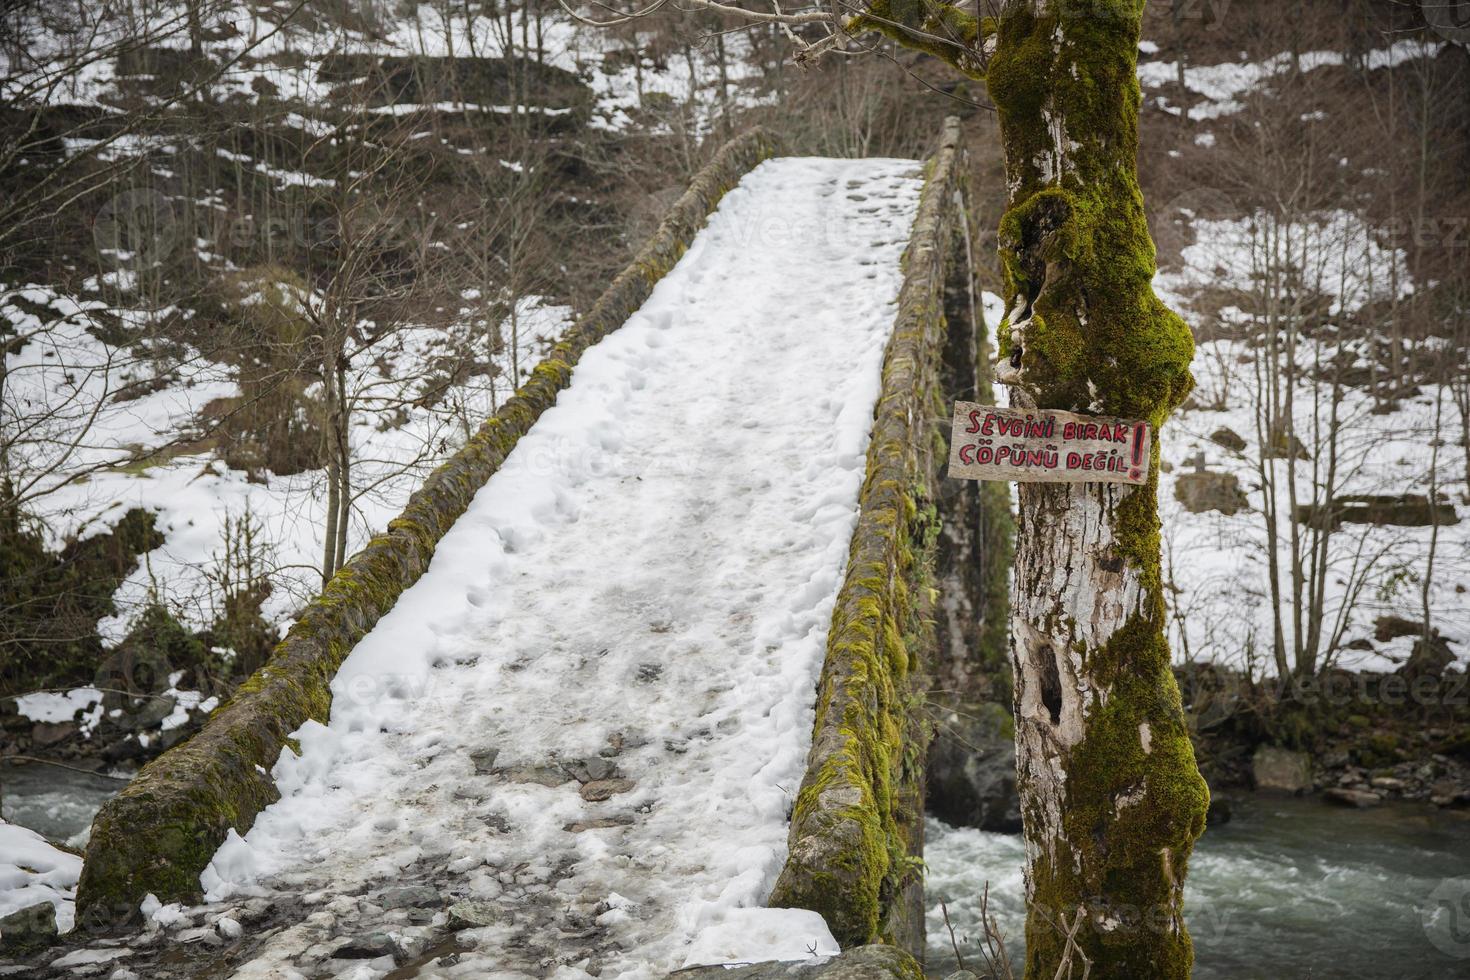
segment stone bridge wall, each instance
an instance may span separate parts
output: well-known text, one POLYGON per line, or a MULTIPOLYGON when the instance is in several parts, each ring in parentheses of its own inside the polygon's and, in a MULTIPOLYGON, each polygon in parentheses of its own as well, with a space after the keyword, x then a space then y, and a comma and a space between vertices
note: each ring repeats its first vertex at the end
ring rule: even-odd
MULTIPOLYGON (((895 330, 888 346, 847 574, 837 597, 818 693, 814 740, 792 818, 788 859, 769 901, 772 906, 807 908, 821 913, 843 948, 870 943, 896 944, 922 958, 924 927, 921 869, 925 755, 932 728, 926 704, 935 676, 950 672, 940 659, 968 655, 941 642, 935 627, 942 615, 936 559, 940 551, 941 496, 950 403, 956 383, 972 393, 980 375, 985 336, 967 243, 973 239, 966 199, 968 170, 957 119, 947 119, 937 151, 927 163, 927 177, 906 255, 895 330)), ((966 526, 977 522, 978 502, 966 506, 966 526)))
POLYGON ((632 263, 532 372, 530 379, 412 497, 400 516, 342 567, 307 608, 263 668, 245 682, 197 735, 157 758, 99 812, 94 821, 78 891, 78 924, 84 928, 104 928, 132 917, 149 892, 166 902, 199 897, 199 876, 231 828, 246 833, 261 810, 279 797, 269 773, 292 732, 309 719, 328 721, 332 678, 348 653, 428 567, 436 545, 520 439, 566 385, 581 354, 642 306, 657 281, 676 263, 725 192, 776 149, 772 136, 758 129, 730 141, 697 176, 632 263))

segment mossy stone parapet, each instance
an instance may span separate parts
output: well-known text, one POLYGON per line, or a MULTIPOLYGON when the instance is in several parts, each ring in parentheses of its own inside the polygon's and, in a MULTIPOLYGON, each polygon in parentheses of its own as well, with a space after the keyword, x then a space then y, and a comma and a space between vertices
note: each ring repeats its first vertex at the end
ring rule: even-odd
POLYGON ((347 655, 427 568, 436 546, 526 432, 566 386, 581 354, 640 308, 656 284, 677 262, 726 191, 778 148, 771 134, 757 128, 728 142, 696 176, 635 259, 564 336, 520 388, 460 449, 430 475, 397 518, 338 571, 298 620, 262 669, 247 680, 196 736, 158 757, 95 817, 78 888, 78 923, 85 928, 103 928, 131 918, 147 893, 165 902, 194 900, 201 893, 199 876, 232 827, 242 834, 279 794, 268 774, 293 732, 309 719, 327 722, 331 704, 330 681, 347 655))
POLYGON ((808 908, 820 913, 843 948, 872 943, 895 944, 922 956, 924 931, 920 873, 923 823, 923 761, 929 733, 921 711, 924 673, 935 649, 932 570, 938 524, 933 492, 944 453, 937 421, 946 417, 941 371, 949 328, 943 311, 947 264, 956 257, 957 226, 966 221, 959 196, 963 167, 958 120, 950 118, 931 161, 907 250, 894 330, 886 352, 860 504, 860 514, 828 636, 826 658, 817 689, 814 736, 789 833, 789 855, 769 900, 771 906, 808 908))

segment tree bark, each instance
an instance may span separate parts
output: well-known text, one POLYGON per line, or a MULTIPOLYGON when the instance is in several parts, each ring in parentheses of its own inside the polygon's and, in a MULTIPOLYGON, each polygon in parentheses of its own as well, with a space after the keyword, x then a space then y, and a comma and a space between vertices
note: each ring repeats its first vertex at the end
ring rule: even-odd
MULTIPOLYGON (((1181 914, 1187 857, 1203 827, 1209 794, 1195 764, 1166 641, 1157 505, 1158 441, 1155 437, 1147 485, 1021 484, 1012 609, 1018 778, 1027 844, 1027 977, 1082 976, 1085 959, 1092 978, 1188 978, 1194 954, 1181 914)), ((1020 0, 1003 11, 986 79, 1001 122, 1009 198, 998 234, 1011 314, 1000 330, 1013 404, 1141 418, 1157 429, 1192 388, 1193 341, 1187 326, 1151 292, 1154 256, 1137 181, 1137 47, 1143 0, 1105 0, 1088 4, 1049 0, 1020 0)))

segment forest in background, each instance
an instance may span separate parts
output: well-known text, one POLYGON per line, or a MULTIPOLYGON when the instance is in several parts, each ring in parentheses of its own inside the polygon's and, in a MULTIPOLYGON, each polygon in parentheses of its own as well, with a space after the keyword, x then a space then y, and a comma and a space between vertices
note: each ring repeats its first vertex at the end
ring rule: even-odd
MULTIPOLYGON (((4 11, 4 149, 0 156, 0 326, 6 346, 0 523, 6 572, 0 604, 0 694, 93 687, 161 691, 195 717, 262 663, 292 615, 516 385, 547 342, 592 300, 722 138, 758 122, 778 132, 792 154, 922 156, 946 112, 963 115, 985 230, 996 226, 1002 202, 999 146, 984 90, 883 39, 868 56, 794 65, 783 28, 669 12, 605 31, 577 26, 557 4, 9 3, 4 11)), ((1176 656, 1226 672, 1201 674, 1201 701, 1254 703, 1266 675, 1312 677, 1331 667, 1441 673, 1463 655, 1470 544, 1458 519, 1470 478, 1470 374, 1466 373, 1470 118, 1466 48, 1405 5, 1365 0, 1286 11, 1261 3, 1180 3, 1148 5, 1141 51, 1141 177, 1160 258, 1159 290, 1187 311, 1199 345, 1199 388, 1166 440, 1165 518, 1176 656)), ((80 749, 104 715, 86 694, 59 694, 61 730, 36 730, 17 717, 9 750, 80 749)), ((159 738, 127 741, 135 760, 182 736, 159 738)), ((1001 650, 985 653, 1005 690, 1001 650)))

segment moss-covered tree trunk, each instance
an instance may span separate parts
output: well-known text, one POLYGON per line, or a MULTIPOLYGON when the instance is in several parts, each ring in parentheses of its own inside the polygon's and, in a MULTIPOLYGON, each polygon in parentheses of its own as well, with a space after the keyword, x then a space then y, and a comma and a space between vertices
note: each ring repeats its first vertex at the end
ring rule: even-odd
MULTIPOLYGON (((1027 977, 1050 979, 1069 955, 1077 977, 1089 959, 1092 978, 1186 978, 1191 973, 1192 947, 1181 914, 1186 861, 1203 826, 1208 797, 1188 739, 1166 642, 1157 509, 1158 438, 1146 486, 1021 483, 1014 573, 1011 650, 1015 673, 1018 773, 1028 855, 1027 977)), ((1000 16, 986 75, 999 115, 1006 161, 1008 207, 998 235, 1012 311, 1002 329, 1002 379, 1011 384, 1013 404, 1147 419, 1156 430, 1190 390, 1193 346, 1188 327, 1151 292, 1154 256, 1136 176, 1138 89, 1135 73, 1142 0, 1012 0, 1000 16)))

